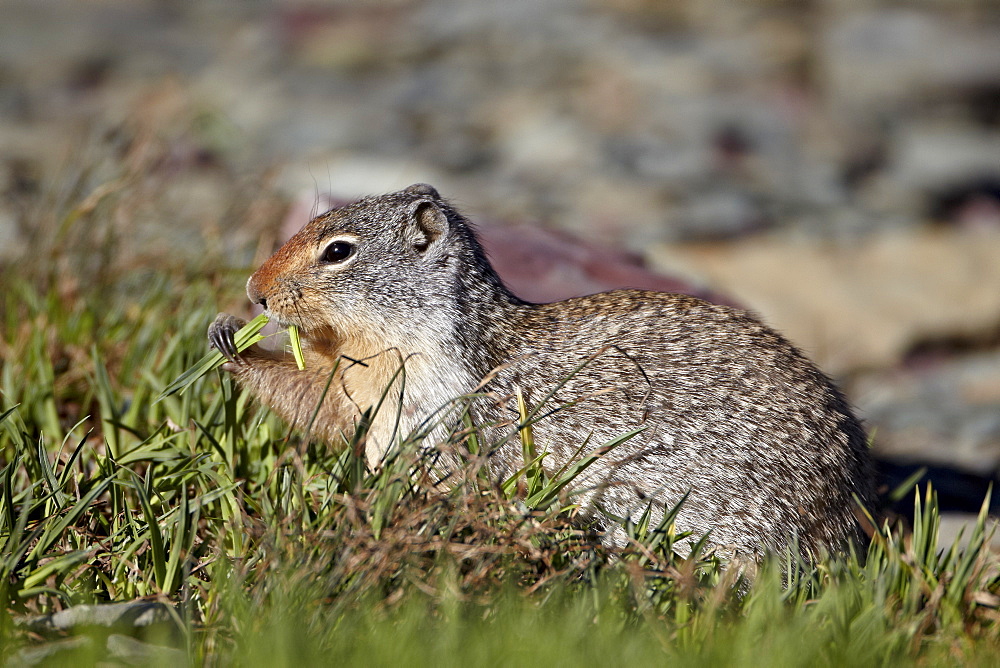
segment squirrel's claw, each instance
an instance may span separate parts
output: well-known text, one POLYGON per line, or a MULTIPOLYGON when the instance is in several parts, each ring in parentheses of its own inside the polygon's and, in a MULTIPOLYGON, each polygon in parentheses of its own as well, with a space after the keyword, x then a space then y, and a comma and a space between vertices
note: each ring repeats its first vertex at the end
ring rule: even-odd
POLYGON ((219 351, 230 363, 237 364, 244 363, 237 350, 234 337, 236 332, 247 323, 243 320, 228 314, 220 313, 208 328, 208 338, 211 346, 219 351))

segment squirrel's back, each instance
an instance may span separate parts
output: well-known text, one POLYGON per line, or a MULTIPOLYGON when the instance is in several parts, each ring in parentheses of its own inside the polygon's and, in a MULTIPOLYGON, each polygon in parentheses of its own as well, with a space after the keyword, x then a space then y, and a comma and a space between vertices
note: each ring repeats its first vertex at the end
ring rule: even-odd
POLYGON ((468 222, 430 186, 416 185, 394 194, 364 199, 313 219, 249 279, 248 294, 278 321, 300 327, 308 368, 300 372, 289 357, 252 348, 237 356, 230 344, 235 319, 222 315, 210 329, 210 339, 233 359, 227 367, 242 385, 292 423, 333 441, 347 434, 390 385, 399 406, 381 413, 368 434, 368 453, 373 462, 448 400, 487 384, 473 412, 496 447, 488 462, 499 478, 523 466, 521 446, 508 437, 516 426, 518 394, 539 419, 532 426, 537 448, 552 453, 543 462, 553 472, 581 453, 633 430, 642 430, 591 465, 576 482, 584 510, 620 544, 624 535, 611 518, 637 518, 651 505, 656 517, 685 497, 675 528, 710 535, 711 543, 728 554, 754 556, 797 542, 805 554, 841 549, 860 536, 857 501, 870 509, 874 502, 873 479, 864 430, 833 383, 790 343, 747 312, 682 295, 619 290, 550 304, 528 304, 510 293, 491 267, 468 222), (406 378, 394 373, 403 364, 406 378))
MULTIPOLYGON (((699 535, 711 531, 713 544, 749 554, 782 547, 794 535, 810 551, 837 549, 860 537, 854 497, 870 508, 873 503, 872 473, 865 432, 834 384, 788 342, 749 313, 682 295, 624 290, 523 308, 523 318, 511 329, 520 335, 509 343, 510 367, 500 372, 493 385, 518 390, 531 401, 544 397, 566 378, 548 402, 560 411, 534 425, 535 436, 553 452, 553 466, 559 467, 576 451, 582 434, 598 445, 635 428, 644 430, 609 453, 586 472, 581 487, 596 487, 590 502, 617 517, 639 518, 650 500, 676 500, 688 494, 677 523, 699 535)), ((505 445, 508 451, 496 458, 504 468, 519 460, 514 445, 505 445)))

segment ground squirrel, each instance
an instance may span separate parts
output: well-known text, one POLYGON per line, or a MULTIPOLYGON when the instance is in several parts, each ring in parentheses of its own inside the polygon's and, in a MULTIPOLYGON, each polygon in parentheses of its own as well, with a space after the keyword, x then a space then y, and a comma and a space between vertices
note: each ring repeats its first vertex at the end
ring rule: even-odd
MULTIPOLYGON (((749 313, 684 295, 623 289, 549 304, 527 303, 511 293, 493 270, 468 221, 430 186, 419 184, 389 195, 369 197, 313 218, 250 277, 246 292, 274 319, 300 328, 307 368, 299 371, 291 356, 254 347, 237 355, 232 334, 243 322, 221 313, 209 329, 209 341, 230 360, 225 366, 243 387, 292 424, 330 441, 350 435, 363 410, 376 404, 391 383, 392 406, 378 413, 366 440, 366 456, 372 464, 446 402, 481 386, 492 395, 472 404, 476 419, 496 443, 517 419, 516 394, 532 405, 549 395, 552 412, 532 426, 537 449, 548 451, 545 467, 555 472, 588 441, 592 448, 639 427, 643 430, 587 469, 576 481, 584 511, 616 543, 625 537, 610 517, 639 517, 651 502, 657 514, 687 495, 675 528, 710 535, 710 544, 727 554, 753 558, 796 542, 805 555, 841 550, 860 537, 857 501, 870 508, 875 500, 866 435, 840 392, 800 351, 749 313), (402 362, 406 373, 392 380, 402 362)), ((521 443, 509 438, 489 456, 490 472, 504 478, 522 466, 521 443)))

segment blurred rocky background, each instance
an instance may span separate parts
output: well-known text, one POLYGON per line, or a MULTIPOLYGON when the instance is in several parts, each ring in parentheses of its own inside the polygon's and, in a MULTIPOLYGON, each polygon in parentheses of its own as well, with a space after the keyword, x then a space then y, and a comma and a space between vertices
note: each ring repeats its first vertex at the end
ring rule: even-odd
POLYGON ((122 239, 120 251, 149 266, 208 253, 244 272, 323 203, 430 181, 480 224, 512 283, 552 299, 616 285, 683 285, 751 307, 809 352, 844 387, 870 425, 878 454, 893 466, 918 461, 980 476, 955 479, 960 491, 995 476, 1000 465, 1000 4, 992 0, 686 0, 503 0, 345 0, 340 2, 169 0, 4 0, 0 13, 0 259, 35 262, 33 240, 47 212, 78 192, 91 207, 110 191, 126 189, 138 200, 134 215, 99 230, 122 239))

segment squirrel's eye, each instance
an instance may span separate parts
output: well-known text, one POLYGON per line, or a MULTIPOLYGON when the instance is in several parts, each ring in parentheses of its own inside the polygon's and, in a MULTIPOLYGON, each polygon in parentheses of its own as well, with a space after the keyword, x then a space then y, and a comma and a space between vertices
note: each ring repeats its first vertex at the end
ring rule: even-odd
POLYGON ((343 262, 354 253, 355 247, 352 243, 345 241, 335 241, 328 245, 324 250, 320 257, 320 261, 326 263, 336 263, 343 262))

